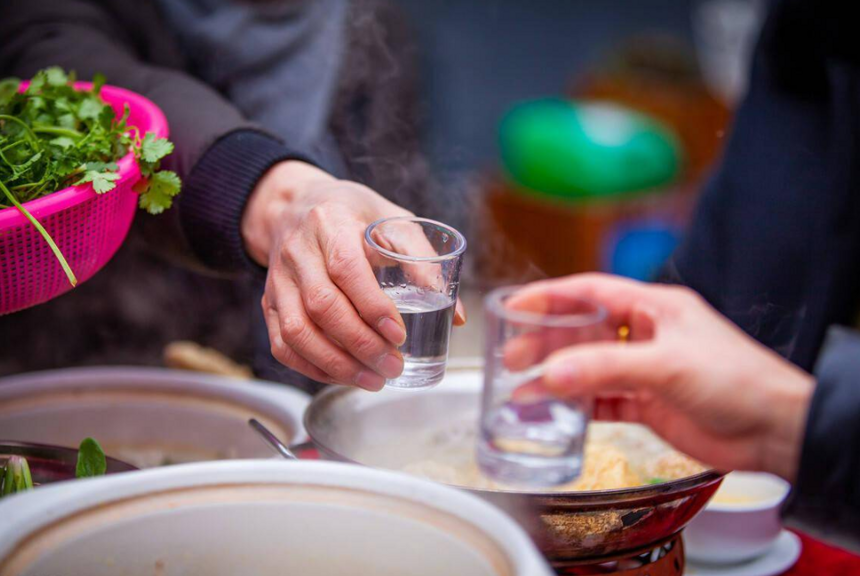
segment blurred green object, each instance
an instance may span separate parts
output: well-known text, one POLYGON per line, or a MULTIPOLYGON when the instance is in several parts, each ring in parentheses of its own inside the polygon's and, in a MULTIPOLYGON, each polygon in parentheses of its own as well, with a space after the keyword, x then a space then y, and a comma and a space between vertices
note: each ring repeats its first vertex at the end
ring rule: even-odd
POLYGON ((648 116, 609 102, 578 102, 559 99, 544 99, 517 104, 503 119, 500 128, 500 145, 503 164, 513 181, 525 190, 568 199, 604 197, 628 193, 655 190, 675 180, 680 170, 682 153, 679 142, 671 130, 648 116))
POLYGON ((8 458, 3 476, 2 489, 0 493, 4 496, 33 489, 33 483, 28 463, 26 459, 20 456, 14 455, 8 458))

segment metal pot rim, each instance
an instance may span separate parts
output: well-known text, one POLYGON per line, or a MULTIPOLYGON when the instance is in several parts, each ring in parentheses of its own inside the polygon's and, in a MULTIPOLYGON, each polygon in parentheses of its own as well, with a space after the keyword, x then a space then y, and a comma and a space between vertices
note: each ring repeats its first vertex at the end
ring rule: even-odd
MULTIPOLYGON (((697 474, 659 484, 607 490, 557 492, 528 492, 512 490, 492 490, 453 485, 452 486, 491 497, 496 496, 520 496, 538 499, 546 505, 571 508, 592 507, 600 508, 621 502, 628 502, 638 500, 671 499, 679 494, 719 481, 725 474, 712 468, 697 474)), ((305 411, 303 418, 304 427, 309 438, 317 449, 336 460, 367 467, 372 467, 341 454, 324 443, 314 433, 310 417, 316 409, 332 397, 353 393, 353 388, 333 386, 323 390, 315 396, 305 411)))

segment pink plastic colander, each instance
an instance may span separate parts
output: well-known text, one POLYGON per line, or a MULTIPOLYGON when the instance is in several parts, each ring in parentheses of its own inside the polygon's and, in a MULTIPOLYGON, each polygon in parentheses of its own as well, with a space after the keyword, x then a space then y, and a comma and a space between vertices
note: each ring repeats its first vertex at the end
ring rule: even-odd
MULTIPOLYGON (((104 194, 96 194, 90 185, 70 187, 24 204, 27 209, 48 231, 69 263, 80 284, 90 278, 110 260, 125 239, 137 209, 138 196, 131 188, 142 177, 132 152, 118 161, 120 178, 115 188, 104 194)), ((17 311, 51 300, 72 288, 58 261, 41 235, 15 207, 0 210, 0 315, 17 311)), ((149 100, 133 92, 116 87, 104 86, 100 96, 120 115, 126 103, 130 110, 128 125, 137 127, 141 134, 151 132, 160 137, 168 137, 167 121, 160 109, 149 100)), ((89 89, 92 84, 79 82, 74 85, 77 90, 89 89)))

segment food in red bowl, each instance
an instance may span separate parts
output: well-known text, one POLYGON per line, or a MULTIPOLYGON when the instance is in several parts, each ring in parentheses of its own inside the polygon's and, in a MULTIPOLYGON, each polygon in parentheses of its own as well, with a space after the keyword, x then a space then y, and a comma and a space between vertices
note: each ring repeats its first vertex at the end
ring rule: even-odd
POLYGON ((451 372, 439 387, 416 395, 387 390, 371 394, 352 388, 333 387, 316 396, 305 414, 305 427, 310 438, 324 458, 408 472, 462 487, 500 506, 517 519, 556 568, 622 559, 651 550, 673 539, 702 508, 719 486, 723 474, 706 468, 669 449, 648 432, 657 443, 652 445, 639 428, 627 428, 628 432, 609 431, 609 436, 618 434, 616 449, 629 455, 629 475, 616 463, 592 458, 594 471, 589 474, 589 456, 586 452, 585 475, 577 486, 561 487, 562 491, 505 489, 471 473, 480 400, 481 371, 451 372))

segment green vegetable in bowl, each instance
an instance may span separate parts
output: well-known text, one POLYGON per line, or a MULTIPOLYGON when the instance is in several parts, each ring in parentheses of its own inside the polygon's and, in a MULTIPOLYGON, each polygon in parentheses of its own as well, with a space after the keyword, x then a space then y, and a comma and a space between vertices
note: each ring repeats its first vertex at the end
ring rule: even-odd
POLYGON ((90 477, 104 475, 107 469, 107 465, 105 453, 98 442, 92 438, 86 438, 80 444, 78 453, 76 469, 76 478, 90 477))
POLYGON ((2 475, 2 490, 0 493, 3 496, 32 489, 33 483, 28 463, 26 459, 20 456, 11 456, 7 461, 4 473, 2 475))
POLYGON ((139 206, 151 214, 159 214, 170 207, 181 186, 181 181, 175 172, 159 169, 161 160, 173 151, 172 143, 151 133, 141 134, 133 127, 127 126, 128 110, 120 117, 98 96, 106 78, 97 74, 90 90, 74 90, 75 75, 66 73, 57 66, 37 72, 24 92, 19 91, 21 80, 11 78, 0 81, 0 208, 15 206, 42 235, 59 261, 73 286, 78 282, 66 260, 48 233, 22 204, 73 185, 91 184, 96 194, 103 194, 114 189, 120 176, 116 162, 132 149, 144 178, 134 188, 140 195, 139 206))
MULTIPOLYGON (((34 486, 28 462, 23 456, 13 455, 8 458, 5 468, 0 465, 0 498, 7 495, 32 489, 34 486)), ((88 437, 81 442, 77 456, 75 478, 81 478, 92 477, 104 475, 107 470, 107 461, 104 451, 96 440, 88 437)))

